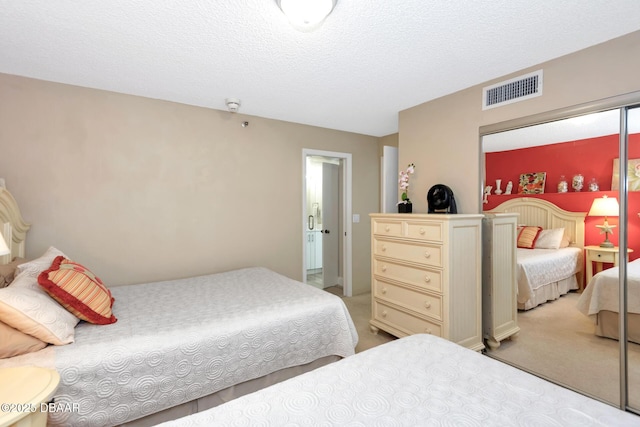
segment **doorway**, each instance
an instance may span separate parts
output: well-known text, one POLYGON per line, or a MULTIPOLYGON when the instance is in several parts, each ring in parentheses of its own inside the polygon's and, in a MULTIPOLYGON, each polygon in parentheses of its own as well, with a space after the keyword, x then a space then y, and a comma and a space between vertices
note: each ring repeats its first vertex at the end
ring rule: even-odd
POLYGON ((303 149, 302 163, 303 167, 303 195, 302 224, 303 246, 303 282, 321 289, 337 285, 342 287, 344 296, 352 296, 351 273, 351 210, 351 153, 345 153, 303 149))

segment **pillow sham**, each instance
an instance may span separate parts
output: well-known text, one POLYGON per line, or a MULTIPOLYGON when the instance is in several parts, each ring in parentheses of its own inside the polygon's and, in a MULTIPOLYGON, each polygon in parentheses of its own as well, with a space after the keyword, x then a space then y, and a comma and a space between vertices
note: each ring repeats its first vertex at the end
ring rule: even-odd
POLYGON ((27 271, 17 275, 10 286, 0 289, 0 321, 26 334, 30 335, 50 344, 63 345, 74 341, 74 328, 80 320, 65 309, 48 295, 45 291, 38 286, 37 279, 33 277, 27 271))
POLYGON ((0 265, 0 288, 8 286, 13 280, 15 276, 17 267, 20 264, 24 263, 26 260, 23 258, 16 258, 11 262, 4 265, 0 265))
POLYGON ((520 248, 533 249, 535 245, 536 240, 538 237, 542 228, 537 226, 524 226, 518 234, 517 243, 517 247, 520 248))
POLYGON ((557 228, 555 229, 545 229, 541 230, 535 242, 534 247, 541 249, 558 249, 561 247, 565 233, 565 228, 557 228))
POLYGON ((48 344, 32 336, 26 334, 0 321, 0 359, 12 357, 32 352, 35 352, 45 347, 48 344))
POLYGON ((38 277, 38 283, 45 291, 71 313, 80 319, 91 323, 103 325, 113 323, 117 321, 111 310, 114 300, 109 289, 105 287, 101 280, 85 267, 62 256, 57 256, 49 269, 42 272, 38 277))
MULTIPOLYGON (((44 254, 37 258, 28 262, 23 263, 19 265, 16 270, 16 275, 26 273, 30 276, 37 279, 38 275, 43 271, 49 268, 54 259, 58 256, 62 256, 66 257, 66 255, 59 250, 52 246, 46 250, 44 254)), ((37 288, 37 281, 36 279, 35 285, 37 288)))

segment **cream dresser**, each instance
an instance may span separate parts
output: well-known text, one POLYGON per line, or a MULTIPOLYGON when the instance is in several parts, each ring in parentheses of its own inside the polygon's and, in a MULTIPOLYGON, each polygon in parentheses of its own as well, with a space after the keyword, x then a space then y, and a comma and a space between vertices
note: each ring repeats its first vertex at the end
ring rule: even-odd
POLYGON ((370 321, 371 330, 375 333, 380 329, 398 337, 419 333, 427 333, 440 336, 476 351, 483 349, 481 316, 482 272, 481 248, 482 242, 482 214, 371 214, 372 244, 372 317, 370 321))

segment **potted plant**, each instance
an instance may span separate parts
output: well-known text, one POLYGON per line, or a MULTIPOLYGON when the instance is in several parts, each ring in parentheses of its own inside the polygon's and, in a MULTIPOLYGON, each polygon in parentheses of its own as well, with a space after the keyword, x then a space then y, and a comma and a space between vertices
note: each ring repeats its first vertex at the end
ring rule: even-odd
POLYGON ((407 170, 399 172, 399 185, 402 192, 401 197, 401 201, 397 204, 399 213, 412 213, 412 202, 408 196, 409 180, 409 175, 414 174, 415 165, 412 163, 408 165, 407 170))

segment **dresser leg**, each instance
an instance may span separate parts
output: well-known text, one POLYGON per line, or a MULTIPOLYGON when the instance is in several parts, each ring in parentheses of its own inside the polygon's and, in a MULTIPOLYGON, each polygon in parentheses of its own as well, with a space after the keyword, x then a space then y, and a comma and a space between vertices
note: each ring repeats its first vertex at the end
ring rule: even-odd
POLYGON ((493 338, 488 338, 487 340, 487 344, 491 350, 495 350, 499 348, 501 343, 493 338))
POLYGON ((377 335, 379 331, 379 328, 376 327, 372 325, 370 325, 370 332, 371 330, 372 334, 377 335))

